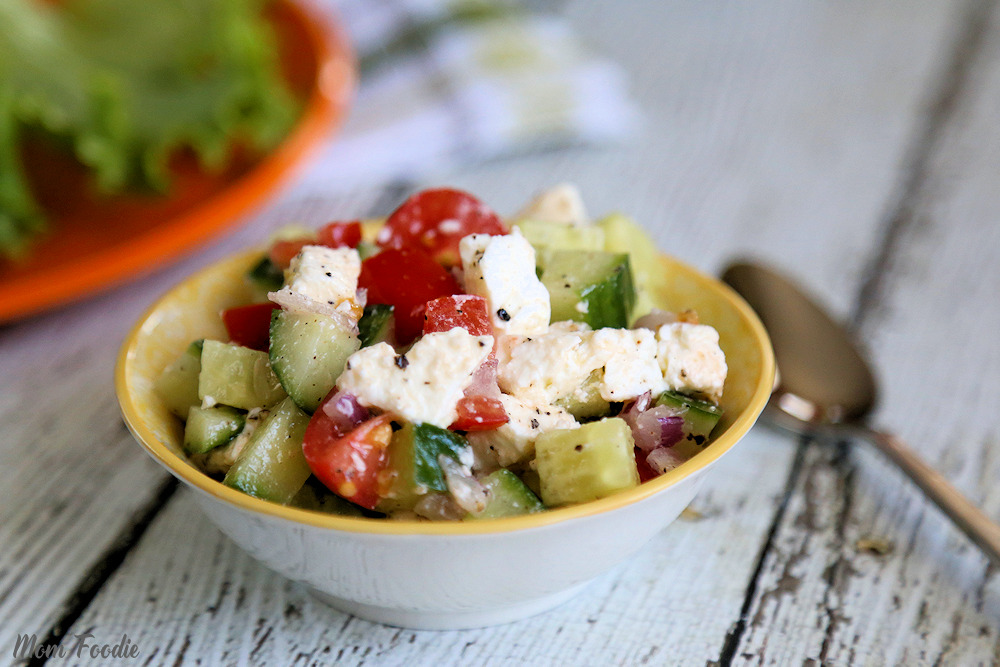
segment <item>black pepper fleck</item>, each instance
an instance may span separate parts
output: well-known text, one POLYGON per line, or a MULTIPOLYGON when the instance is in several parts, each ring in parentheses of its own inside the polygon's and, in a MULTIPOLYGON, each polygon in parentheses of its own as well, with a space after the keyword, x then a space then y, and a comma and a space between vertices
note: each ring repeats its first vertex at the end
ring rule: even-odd
POLYGON ((332 277, 332 273, 328 271, 324 274, 328 277, 332 277))
POLYGON ((539 427, 539 423, 537 419, 531 419, 531 425, 532 429, 536 429, 539 427))
POLYGON ((409 364, 408 360, 404 354, 402 355, 397 355, 394 360, 394 364, 401 369, 405 369, 409 364))
POLYGON ((575 451, 579 451, 578 452, 583 450, 583 445, 581 444, 579 444, 574 447, 575 451))
POLYGON ((511 317, 508 313, 504 308, 497 309, 497 315, 501 320, 506 321, 510 321, 511 317))

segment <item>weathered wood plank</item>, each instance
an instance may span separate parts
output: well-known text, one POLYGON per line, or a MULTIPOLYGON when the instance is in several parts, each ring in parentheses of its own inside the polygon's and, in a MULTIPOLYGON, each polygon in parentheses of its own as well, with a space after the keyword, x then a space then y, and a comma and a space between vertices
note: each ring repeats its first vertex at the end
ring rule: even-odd
MULTIPOLYGON (((17 633, 35 633, 42 639, 56 621, 77 603, 68 598, 81 586, 87 587, 84 577, 102 569, 101 561, 115 550, 115 540, 131 531, 135 515, 147 509, 167 475, 141 452, 122 424, 111 377, 118 346, 134 321, 159 293, 212 259, 264 237, 270 229, 293 219, 321 223, 330 212, 301 197, 291 196, 251 222, 249 227, 199 256, 143 280, 83 303, 0 330, 0 375, 5 389, 0 394, 0 498, 0 619, 0 646, 12 648, 17 633)), ((364 212, 378 196, 377 190, 343 197, 342 204, 364 212)))
MULTIPOLYGON (((652 231, 662 247, 708 270, 736 251, 769 258, 800 276, 844 313, 859 285, 866 251, 879 240, 878 221, 919 117, 923 90, 951 30, 950 8, 941 3, 819 6, 788 3, 747 6, 649 2, 625 12, 613 3, 579 2, 567 7, 576 24, 635 75, 634 88, 650 117, 647 132, 637 145, 600 151, 553 152, 436 177, 479 193, 502 212, 516 209, 526 193, 559 180, 578 181, 595 213, 617 208, 632 213, 652 231)), ((717 471, 696 503, 708 519, 673 525, 625 567, 598 582, 576 600, 546 616, 499 628, 455 633, 413 633, 350 620, 317 604, 297 587, 262 570, 206 524, 185 494, 175 499, 74 627, 109 636, 128 630, 152 663, 185 660, 319 663, 338 659, 350 665, 378 659, 394 664, 470 661, 512 665, 519 661, 603 663, 664 662, 702 663, 719 659, 727 634, 737 621, 747 586, 784 490, 794 451, 789 441, 758 430, 717 471)), ((776 634, 773 643, 798 647, 794 636, 776 634)), ((808 453, 803 469, 819 454, 808 453)))
MULTIPOLYGON (((814 447, 798 484, 762 576, 760 591, 751 610, 752 623, 737 655, 754 664, 786 664, 789 659, 872 664, 992 664, 1000 658, 1000 589, 986 559, 895 471, 864 449, 844 457, 814 447), (894 549, 883 557, 858 548, 859 540, 871 537, 887 541, 894 549)), ((995 334, 1000 323, 1000 267, 995 250, 1000 240, 1000 197, 995 184, 1000 156, 995 100, 1000 92, 1000 13, 992 6, 962 92, 929 158, 924 175, 902 215, 881 293, 862 323, 884 383, 884 396, 877 420, 894 428, 991 516, 1000 518, 1000 496, 994 482, 1000 470, 996 449, 1000 436, 995 407, 1000 403, 1000 348, 995 334)))

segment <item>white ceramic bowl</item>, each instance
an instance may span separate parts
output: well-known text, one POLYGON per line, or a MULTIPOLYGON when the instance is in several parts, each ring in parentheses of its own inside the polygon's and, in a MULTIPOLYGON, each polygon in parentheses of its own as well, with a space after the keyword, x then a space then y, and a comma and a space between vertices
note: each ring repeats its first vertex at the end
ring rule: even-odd
POLYGON ((456 629, 510 622, 548 609, 571 597, 591 580, 639 550, 651 537, 674 520, 695 495, 708 468, 744 436, 765 406, 772 384, 775 363, 766 332, 750 308, 730 288, 670 258, 663 257, 664 278, 654 300, 664 309, 697 309, 702 321, 718 328, 730 370, 722 403, 725 413, 711 445, 679 467, 636 488, 597 501, 531 515, 488 521, 457 523, 404 522, 334 516, 273 504, 231 489, 201 473, 186 460, 181 447, 182 428, 153 390, 153 380, 194 338, 225 338, 219 314, 222 309, 248 302, 252 293, 242 277, 261 252, 255 251, 231 257, 187 279, 158 300, 138 322, 122 346, 116 371, 116 387, 124 419, 139 444, 161 465, 195 491, 205 513, 223 532, 266 566, 305 585, 336 608, 370 620, 411 628, 456 629))

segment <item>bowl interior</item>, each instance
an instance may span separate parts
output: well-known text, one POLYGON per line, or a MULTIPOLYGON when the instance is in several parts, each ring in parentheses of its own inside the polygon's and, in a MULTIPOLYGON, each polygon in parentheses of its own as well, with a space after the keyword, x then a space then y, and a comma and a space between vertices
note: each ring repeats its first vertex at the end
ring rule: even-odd
POLYGON ((183 481, 201 491, 253 511, 318 526, 352 531, 407 534, 454 534, 495 532, 535 527, 570 518, 612 510, 661 491, 712 463, 728 450, 749 430, 765 405, 772 386, 774 365, 770 342, 756 315, 730 288, 676 260, 662 256, 663 280, 655 287, 654 300, 661 308, 676 310, 694 308, 702 321, 717 328, 729 368, 722 403, 725 412, 712 443, 696 456, 670 472, 635 488, 597 501, 531 515, 482 522, 456 523, 399 522, 334 516, 281 506, 245 495, 206 476, 189 463, 182 451, 183 425, 166 408, 154 390, 154 380, 195 338, 226 338, 219 314, 225 308, 252 302, 256 291, 245 279, 246 270, 261 257, 259 249, 232 256, 183 281, 155 303, 139 321, 122 346, 116 374, 116 387, 125 422, 145 450, 183 481))

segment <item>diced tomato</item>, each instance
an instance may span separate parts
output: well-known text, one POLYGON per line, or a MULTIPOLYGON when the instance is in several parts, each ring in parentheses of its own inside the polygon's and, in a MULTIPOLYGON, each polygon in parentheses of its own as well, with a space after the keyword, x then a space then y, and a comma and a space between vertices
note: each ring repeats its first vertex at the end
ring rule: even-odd
POLYGON ((350 222, 332 222, 320 228, 317 237, 317 244, 327 246, 332 248, 345 247, 356 248, 360 242, 362 237, 362 231, 360 221, 352 221, 350 222))
POLYGON ((465 328, 471 335, 493 335, 493 330, 486 300, 482 297, 465 294, 441 297, 427 302, 425 308, 423 330, 423 334, 448 331, 456 327, 465 328))
POLYGON ((273 242, 269 250, 269 257, 271 261, 278 269, 283 270, 288 268, 292 260, 301 250, 303 246, 315 244, 316 240, 309 238, 301 238, 292 240, 280 240, 273 242))
POLYGON ((509 419, 502 404, 498 399, 485 396, 465 396, 457 402, 457 417, 450 427, 450 430, 475 431, 493 430, 506 423, 509 419))
POLYGON ((334 493, 351 502, 372 510, 380 499, 376 490, 376 480, 379 472, 384 469, 388 460, 387 450, 392 434, 391 419, 390 415, 381 415, 368 420, 346 434, 341 433, 334 422, 321 407, 313 415, 305 432, 303 443, 303 453, 313 474, 334 493))
POLYGON ((475 197, 459 190, 441 188, 424 190, 413 195, 391 214, 378 237, 378 244, 384 248, 419 247, 428 251, 435 260, 445 266, 460 265, 459 242, 464 236, 475 233, 498 235, 507 234, 508 230, 497 214, 475 197))
POLYGON ((658 474, 646 461, 647 453, 635 447, 635 456, 640 482, 643 483, 658 476, 658 474))
POLYGON ((456 294, 461 291, 453 276, 425 252, 417 248, 408 247, 385 250, 365 260, 362 264, 359 280, 359 287, 367 289, 367 303, 382 303, 394 306, 397 342, 404 345, 416 338, 422 331, 426 303, 439 297, 456 294))
POLYGON ((222 319, 231 341, 243 346, 258 350, 265 351, 269 350, 269 331, 272 313, 279 306, 270 302, 265 302, 227 309, 222 314, 222 319))

